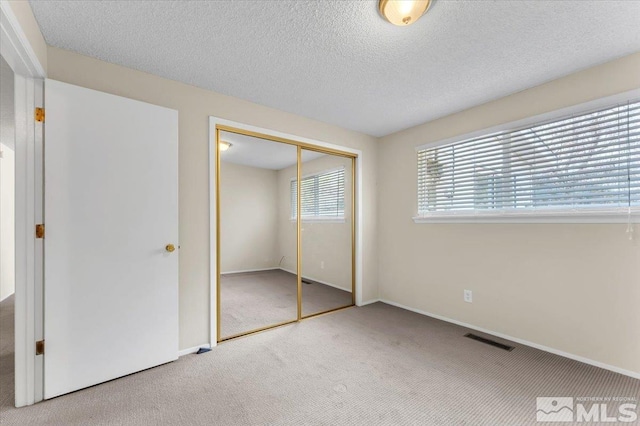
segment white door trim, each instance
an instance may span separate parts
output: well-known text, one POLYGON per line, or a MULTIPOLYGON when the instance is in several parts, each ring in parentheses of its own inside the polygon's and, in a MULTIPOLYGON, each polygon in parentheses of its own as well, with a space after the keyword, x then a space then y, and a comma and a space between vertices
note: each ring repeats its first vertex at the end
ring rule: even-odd
POLYGON ((15 73, 26 77, 41 78, 46 78, 46 73, 20 24, 11 7, 8 0, 0 0, 0 21, 1 35, 0 39, 2 55, 15 73))
POLYGON ((320 147, 334 149, 356 154, 356 229, 356 306, 362 306, 362 275, 363 265, 362 250, 363 246, 362 235, 362 191, 362 166, 363 156, 362 151, 348 147, 263 128, 247 124, 210 116, 209 121, 209 202, 210 212, 209 216, 210 238, 210 343, 212 347, 217 345, 217 321, 216 278, 217 274, 216 265, 216 191, 215 132, 216 125, 223 125, 272 136, 311 144, 320 147))
POLYGON ((41 161, 42 143, 42 124, 36 124, 34 117, 34 107, 43 105, 42 88, 45 72, 7 0, 0 0, 0 52, 15 73, 16 160, 15 165, 16 176, 15 229, 16 248, 15 253, 16 270, 15 297, 15 403, 17 407, 34 404, 42 399, 42 357, 35 357, 35 341, 42 337, 42 242, 36 242, 34 231, 36 221, 42 219, 42 165, 41 161))

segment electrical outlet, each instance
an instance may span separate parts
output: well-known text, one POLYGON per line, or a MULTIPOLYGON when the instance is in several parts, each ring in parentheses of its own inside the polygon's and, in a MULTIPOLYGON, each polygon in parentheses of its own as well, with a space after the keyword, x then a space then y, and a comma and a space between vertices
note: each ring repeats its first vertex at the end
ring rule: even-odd
POLYGON ((470 303, 472 303, 473 302, 472 297, 472 291, 470 290, 464 290, 464 301, 470 303))
POLYGON ((324 261, 321 261, 320 265, 321 269, 324 269, 325 268, 325 264, 324 261))

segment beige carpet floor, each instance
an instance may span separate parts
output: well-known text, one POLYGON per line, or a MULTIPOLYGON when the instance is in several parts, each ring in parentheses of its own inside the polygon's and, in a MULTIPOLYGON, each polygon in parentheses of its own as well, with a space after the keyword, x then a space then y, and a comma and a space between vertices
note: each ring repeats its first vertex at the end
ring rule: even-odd
MULTIPOLYGON (((0 424, 6 425, 382 425, 535 425, 535 396, 616 396, 640 399, 640 381, 624 376, 517 344, 511 353, 462 337, 470 330, 380 303, 359 308, 352 308, 222 344, 205 354, 184 356, 175 362, 21 409, 10 408, 4 404, 0 409, 0 424)), ((3 363, 2 392, 12 392, 10 374, 6 374, 7 363, 3 363)), ((4 315, 11 307, 4 303, 0 307, 3 329, 13 327, 4 315)), ((4 340, 8 334, 2 334, 2 359, 8 359, 11 345, 4 340)))
MULTIPOLYGON (((267 326, 297 319, 297 276, 288 272, 278 269, 265 271, 229 274, 222 274, 221 279, 221 333, 223 337, 234 335, 267 326)), ((350 305, 352 301, 351 293, 343 290, 319 283, 314 282, 310 284, 302 283, 302 307, 304 316, 337 308, 350 305)))

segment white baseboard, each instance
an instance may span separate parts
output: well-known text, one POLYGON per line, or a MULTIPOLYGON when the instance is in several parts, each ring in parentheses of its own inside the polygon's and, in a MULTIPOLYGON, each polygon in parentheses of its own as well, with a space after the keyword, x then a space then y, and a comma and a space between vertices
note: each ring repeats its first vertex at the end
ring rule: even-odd
POLYGON ((177 356, 181 357, 185 355, 196 353, 200 348, 211 348, 210 343, 205 343, 207 344, 204 344, 185 349, 181 350, 180 349, 177 356))
POLYGON ((16 293, 14 292, 12 293, 11 293, 0 299, 0 302, 4 301, 6 299, 16 293))
MULTIPOLYGON (((350 292, 350 291, 344 288, 334 284, 316 279, 311 277, 307 277, 303 276, 302 279, 313 281, 313 282, 329 286, 344 291, 350 292)), ((297 275, 296 272, 286 269, 281 267, 280 269, 291 274, 296 275, 297 275)))
POLYGON ((549 347, 497 332, 446 317, 410 307, 385 299, 380 299, 381 302, 430 317, 471 329, 503 339, 511 341, 550 353, 587 364, 637 379, 640 379, 640 372, 636 372, 624 369, 597 361, 549 347))
POLYGON ((356 306, 364 306, 378 302, 382 301, 379 299, 373 299, 366 301, 362 302, 356 306))
POLYGON ((269 267, 269 268, 249 269, 245 270, 241 270, 229 271, 221 272, 221 275, 230 274, 246 273, 253 272, 258 272, 274 270, 280 269, 282 268, 276 267, 269 267))

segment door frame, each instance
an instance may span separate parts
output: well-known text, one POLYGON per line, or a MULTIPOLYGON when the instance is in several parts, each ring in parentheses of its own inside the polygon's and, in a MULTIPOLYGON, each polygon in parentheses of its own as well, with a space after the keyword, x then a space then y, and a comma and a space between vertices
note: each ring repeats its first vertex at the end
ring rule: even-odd
MULTIPOLYGON (((218 224, 217 217, 218 211, 217 194, 216 190, 218 173, 217 162, 217 129, 222 128, 230 128, 249 133, 258 134, 275 141, 282 140, 292 141, 300 147, 311 148, 316 147, 323 151, 332 152, 342 152, 354 157, 355 162, 354 185, 356 194, 353 199, 355 226, 352 228, 355 254, 353 258, 355 281, 355 306, 361 306, 362 302, 362 208, 362 151, 357 149, 276 131, 247 124, 210 116, 209 121, 209 210, 210 241, 210 345, 215 347, 220 340, 218 317, 218 261, 217 244, 218 224)), ((287 322, 296 322, 297 320, 287 322)))
POLYGON ((43 399, 43 357, 35 355, 35 341, 43 339, 43 306, 42 302, 43 288, 42 274, 43 270, 43 240, 35 238, 35 224, 42 223, 43 215, 43 162, 43 124, 34 120, 34 108, 43 106, 43 86, 46 73, 8 1, 0 0, 0 52, 14 72, 16 133, 15 168, 15 344, 15 407, 30 405, 43 399))

